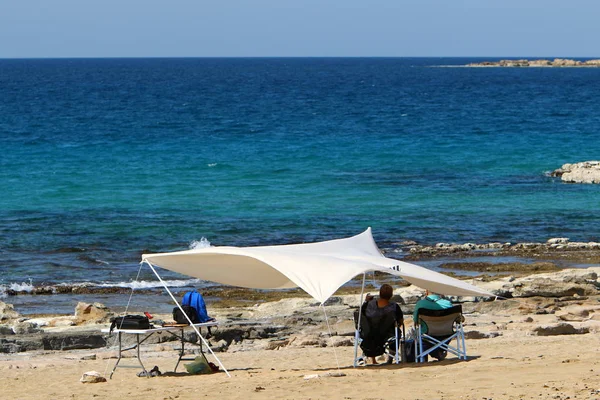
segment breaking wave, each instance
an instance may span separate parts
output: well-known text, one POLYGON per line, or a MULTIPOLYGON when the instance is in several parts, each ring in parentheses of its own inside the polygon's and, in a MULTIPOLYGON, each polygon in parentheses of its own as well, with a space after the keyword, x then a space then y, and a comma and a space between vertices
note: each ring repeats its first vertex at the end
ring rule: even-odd
MULTIPOLYGON (((164 286, 158 281, 132 281, 130 282, 108 283, 98 284, 95 286, 100 287, 116 287, 134 289, 146 289, 161 288, 164 286)), ((163 280, 168 287, 178 287, 199 286, 206 287, 207 285, 205 282, 198 279, 190 279, 188 280, 163 280)))
POLYGON ((189 244, 189 248, 192 249, 199 249, 211 247, 211 244, 209 240, 204 237, 203 237, 198 241, 193 241, 189 244))
MULTIPOLYGON (((31 281, 28 283, 24 282, 20 283, 0 284, 0 298, 5 298, 9 296, 24 295, 42 295, 65 294, 107 293, 128 293, 132 290, 147 291, 153 291, 163 288, 161 281, 142 281, 117 282, 107 283, 81 282, 77 283, 61 283, 53 285, 41 285, 37 286, 33 285, 31 281)), ((210 282, 206 282, 198 279, 190 279, 186 280, 163 280, 168 287, 175 288, 203 288, 217 285, 210 282)))
POLYGON ((22 292, 29 293, 33 292, 35 288, 32 283, 32 279, 28 283, 24 282, 20 283, 13 283, 6 285, 0 285, 0 298, 4 298, 8 296, 9 293, 14 292, 22 292))

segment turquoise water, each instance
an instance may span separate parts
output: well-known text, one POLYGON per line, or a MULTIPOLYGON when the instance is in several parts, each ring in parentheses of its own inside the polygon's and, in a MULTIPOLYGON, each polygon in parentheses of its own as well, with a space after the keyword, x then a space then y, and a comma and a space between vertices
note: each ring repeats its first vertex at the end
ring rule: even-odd
MULTIPOLYGON (((91 282, 115 284, 135 278, 141 253, 187 249, 191 243, 204 237, 215 245, 259 245, 316 241, 354 235, 371 226, 379 246, 392 253, 400 240, 414 240, 425 245, 440 242, 542 241, 558 236, 584 241, 600 241, 600 185, 567 185, 545 174, 565 163, 600 159, 600 69, 566 68, 519 69, 439 67, 465 64, 476 59, 299 59, 112 59, 0 60, 0 209, 0 286, 91 282)), ((184 279, 174 274, 166 274, 170 279, 184 279)))

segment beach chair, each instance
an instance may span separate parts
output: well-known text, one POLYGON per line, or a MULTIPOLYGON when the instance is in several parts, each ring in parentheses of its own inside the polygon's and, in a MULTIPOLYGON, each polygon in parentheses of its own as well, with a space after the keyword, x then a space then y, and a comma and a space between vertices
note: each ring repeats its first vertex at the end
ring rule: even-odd
POLYGON ((456 355, 460 359, 466 360, 467 356, 466 351, 464 331, 462 323, 463 319, 461 304, 445 309, 437 310, 425 309, 423 308, 418 310, 416 328, 416 352, 415 356, 417 362, 423 362, 427 360, 427 356, 431 355, 441 360, 449 353, 456 355), (454 339, 456 339, 456 346, 451 345, 454 339))
POLYGON ((404 327, 402 319, 398 322, 393 314, 388 314, 377 320, 367 318, 365 314, 367 302, 362 305, 361 310, 354 311, 355 333, 355 341, 360 347, 363 353, 360 357, 355 354, 354 366, 366 365, 366 357, 376 357, 385 354, 388 356, 388 363, 392 362, 397 363, 401 362, 401 342, 404 336, 404 327))

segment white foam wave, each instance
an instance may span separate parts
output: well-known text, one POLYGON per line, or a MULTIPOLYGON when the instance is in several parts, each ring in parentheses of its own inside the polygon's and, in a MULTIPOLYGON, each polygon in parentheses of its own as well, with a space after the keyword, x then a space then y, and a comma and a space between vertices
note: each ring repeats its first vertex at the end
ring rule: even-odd
POLYGON ((219 164, 215 163, 211 163, 207 164, 207 166, 212 168, 213 167, 217 166, 219 164))
MULTIPOLYGON (((94 285, 100 287, 117 287, 137 289, 149 289, 163 287, 162 283, 158 281, 133 281, 129 282, 106 283, 94 285)), ((164 280, 165 284, 169 287, 178 287, 197 286, 201 281, 198 279, 191 279, 187 280, 164 280)))
POLYGON ((34 287, 31 280, 29 281, 31 282, 27 283, 23 282, 19 284, 17 283, 13 283, 8 286, 8 290, 21 291, 30 292, 34 290, 34 287))
POLYGON ((82 282, 72 283, 68 283, 64 282, 66 283, 59 283, 55 286, 60 287, 66 287, 64 286, 71 287, 90 287, 97 286, 97 284, 92 282, 82 282))
POLYGON ((35 289, 32 283, 32 279, 30 279, 29 282, 13 283, 6 285, 0 285, 0 298, 7 298, 7 291, 26 292, 31 292, 35 289))
MULTIPOLYGON (((67 283, 59 283, 55 285, 46 285, 37 287, 32 284, 32 281, 28 282, 5 284, 0 284, 0 300, 9 297, 9 293, 16 292, 21 294, 26 293, 34 294, 40 289, 44 289, 44 294, 47 294, 49 290, 53 293, 64 293, 64 290, 55 290, 60 287, 79 288, 85 287, 98 288, 126 288, 135 290, 164 288, 162 284, 159 280, 147 281, 114 282, 107 282, 101 283, 89 282, 67 283)), ((184 280, 163 280, 168 287, 176 288, 181 287, 191 287, 202 288, 212 285, 209 283, 196 278, 184 280)))
POLYGON ((8 284, 7 290, 13 290, 16 292, 31 292, 34 288, 33 283, 33 279, 29 279, 29 282, 13 283, 12 282, 9 286, 8 284))
POLYGON ((198 241, 193 241, 189 244, 189 248, 192 249, 199 249, 211 247, 211 243, 204 237, 203 237, 198 241))

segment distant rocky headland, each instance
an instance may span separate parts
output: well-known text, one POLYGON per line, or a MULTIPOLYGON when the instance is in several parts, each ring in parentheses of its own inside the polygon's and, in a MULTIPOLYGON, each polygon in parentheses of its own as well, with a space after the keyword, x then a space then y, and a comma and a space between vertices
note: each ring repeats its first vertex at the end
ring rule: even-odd
POLYGON ((540 59, 531 60, 523 59, 492 61, 487 61, 476 63, 472 63, 465 65, 468 67, 600 67, 600 59, 597 59, 582 61, 571 59, 567 59, 555 58, 554 60, 540 59))

